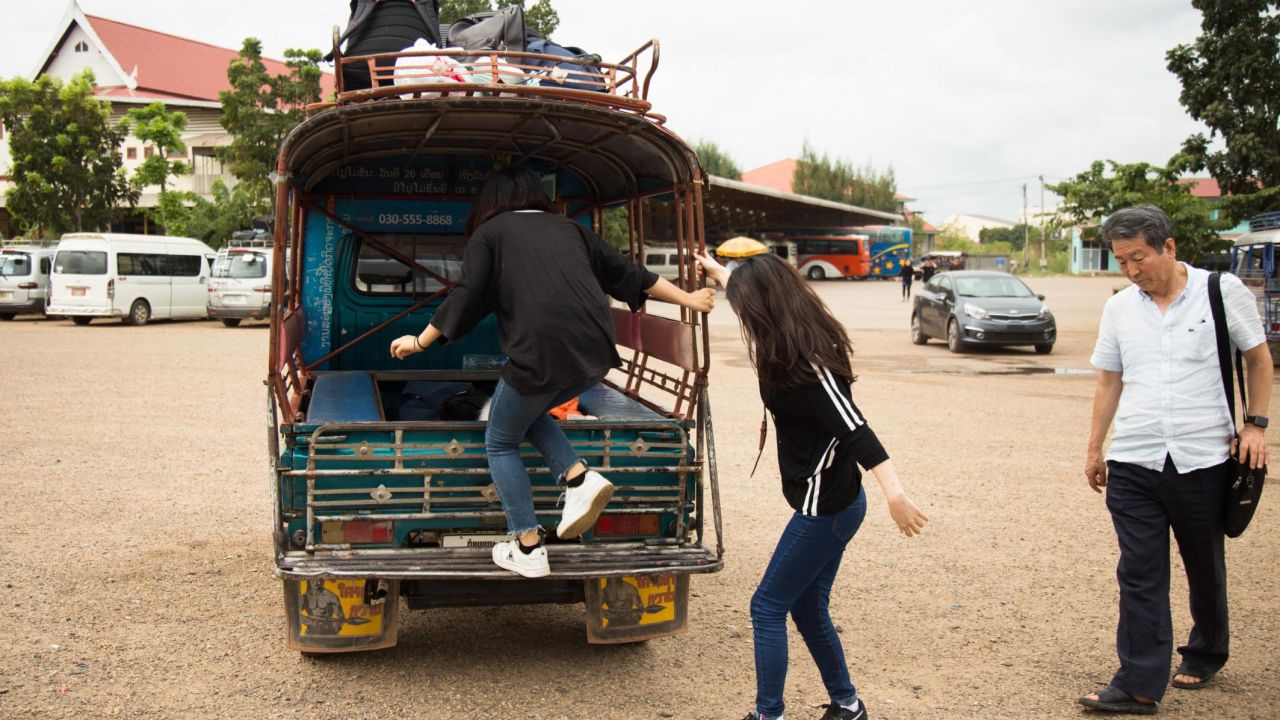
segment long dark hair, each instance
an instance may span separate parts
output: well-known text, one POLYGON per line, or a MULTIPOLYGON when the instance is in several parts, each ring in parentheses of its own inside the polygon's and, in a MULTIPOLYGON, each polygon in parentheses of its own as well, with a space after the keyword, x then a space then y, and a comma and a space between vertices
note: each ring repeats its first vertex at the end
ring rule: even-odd
POLYGON ((538 210, 554 212, 554 207, 543 188, 539 175, 528 168, 517 166, 508 166, 491 173, 476 196, 468 219, 467 230, 468 235, 485 222, 497 215, 514 210, 538 210))
POLYGON ((760 380, 767 388, 785 390, 815 382, 817 378, 813 365, 818 365, 853 382, 856 378, 850 367, 851 344, 845 329, 796 269, 776 255, 763 254, 745 258, 731 274, 725 293, 731 306, 740 319, 741 331, 760 380))

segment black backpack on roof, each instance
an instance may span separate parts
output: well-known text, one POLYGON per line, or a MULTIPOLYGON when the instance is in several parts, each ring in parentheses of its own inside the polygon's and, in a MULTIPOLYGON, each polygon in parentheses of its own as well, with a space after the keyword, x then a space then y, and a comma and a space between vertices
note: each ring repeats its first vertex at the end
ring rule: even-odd
MULTIPOLYGON (((398 52, 413 45, 419 39, 425 39, 437 47, 442 47, 442 37, 439 19, 439 0, 350 0, 351 14, 346 28, 340 38, 339 45, 346 44, 343 55, 350 56, 398 52)), ((344 91, 364 89, 372 86, 367 66, 359 63, 342 68, 344 91)), ((394 60, 378 61, 378 67, 394 67, 394 60)), ((326 59, 332 61, 332 53, 326 59)))

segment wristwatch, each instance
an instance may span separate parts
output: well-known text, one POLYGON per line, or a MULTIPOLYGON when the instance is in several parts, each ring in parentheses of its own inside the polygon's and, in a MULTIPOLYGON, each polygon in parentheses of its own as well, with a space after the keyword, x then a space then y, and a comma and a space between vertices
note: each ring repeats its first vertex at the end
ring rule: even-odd
POLYGON ((1261 429, 1264 429, 1268 427, 1269 421, 1266 416, 1254 415, 1246 415, 1243 420, 1245 424, 1253 425, 1261 429))

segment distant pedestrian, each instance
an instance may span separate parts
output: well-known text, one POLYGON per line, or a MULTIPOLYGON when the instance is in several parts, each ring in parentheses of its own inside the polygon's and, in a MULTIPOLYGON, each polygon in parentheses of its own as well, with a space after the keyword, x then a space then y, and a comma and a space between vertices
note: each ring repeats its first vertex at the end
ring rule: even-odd
POLYGON ((1209 304, 1210 272, 1178 262, 1171 220, 1162 209, 1149 205, 1118 210, 1103 224, 1102 235, 1133 285, 1113 295, 1105 305, 1091 362, 1099 369, 1085 469, 1088 485, 1097 493, 1106 487, 1106 502, 1119 541, 1120 557, 1116 575, 1121 590, 1116 645, 1120 667, 1107 687, 1078 699, 1086 707, 1109 712, 1154 714, 1169 682, 1173 635, 1169 593, 1170 573, 1169 532, 1172 528, 1188 579, 1192 625, 1188 642, 1177 649, 1182 659, 1171 681, 1176 689, 1196 689, 1207 685, 1228 660, 1228 618, 1223 519, 1228 454, 1238 445, 1240 463, 1257 469, 1265 465, 1267 413, 1272 387, 1272 364, 1254 296, 1233 274, 1220 275, 1230 344, 1242 351, 1247 364, 1248 407, 1236 441, 1220 372, 1213 316, 1209 304), (1102 447, 1113 418, 1116 426, 1104 460, 1102 447))
POLYGON ((921 278, 922 282, 927 283, 933 276, 935 274, 937 265, 935 260, 931 258, 928 258, 923 261, 921 268, 921 278))
POLYGON ((783 496, 794 511, 750 603, 754 637, 757 693, 754 708, 746 717, 755 720, 775 720, 784 716, 783 692, 788 667, 787 619, 790 614, 818 668, 830 700, 821 720, 867 720, 867 711, 851 681, 840 638, 828 612, 829 597, 846 547, 858 530, 866 513, 867 502, 858 465, 875 475, 897 528, 908 537, 920 533, 928 519, 905 495, 889 456, 851 398, 851 344, 844 328, 793 266, 773 254, 746 257, 732 275, 711 257, 695 255, 704 273, 726 288, 726 296, 738 317, 758 376, 762 402, 774 418, 783 496))
POLYGON ((902 301, 904 302, 910 299, 911 289, 914 278, 914 269, 910 257, 903 259, 899 274, 902 287, 902 301))

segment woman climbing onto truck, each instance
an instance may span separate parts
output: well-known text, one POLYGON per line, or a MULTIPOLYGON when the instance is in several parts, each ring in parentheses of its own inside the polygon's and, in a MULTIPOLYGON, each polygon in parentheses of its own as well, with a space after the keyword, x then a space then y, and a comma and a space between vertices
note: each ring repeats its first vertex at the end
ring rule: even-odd
POLYGON ((783 692, 787 670, 787 615, 791 614, 819 670, 830 699, 823 720, 866 720, 867 712, 850 678, 841 643, 829 614, 828 601, 844 551, 864 519, 867 503, 858 464, 875 475, 899 530, 908 537, 920 533, 928 519, 904 493, 888 454, 851 398, 851 346, 845 330, 799 273, 777 255, 763 254, 746 258, 732 273, 708 256, 696 255, 701 271, 724 287, 757 372, 763 404, 775 421, 783 496, 794 510, 749 605, 754 632, 757 697, 747 720, 780 720, 784 714, 783 692))
POLYGON ((614 493, 611 482, 586 466, 548 411, 598 385, 609 370, 620 365, 606 292, 636 311, 651 297, 702 312, 711 311, 714 294, 709 288, 689 293, 628 260, 591 231, 555 212, 535 171, 513 165, 493 173, 479 191, 471 211, 461 278, 422 333, 399 337, 391 343, 391 355, 399 360, 424 350, 434 342, 457 340, 492 311, 497 317, 501 347, 507 358, 491 401, 485 442, 490 471, 505 512, 510 539, 495 545, 492 556, 495 564, 529 578, 546 576, 551 571, 534 507, 530 480, 518 450, 526 437, 543 455, 551 471, 566 485, 564 507, 556 535, 563 539, 577 537, 592 526, 614 493))

